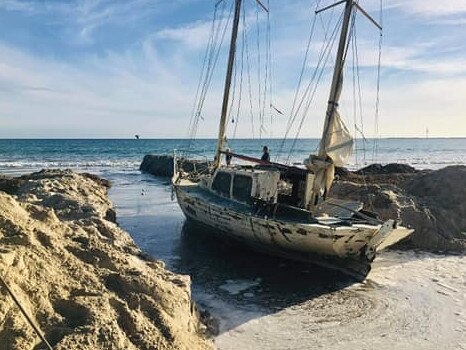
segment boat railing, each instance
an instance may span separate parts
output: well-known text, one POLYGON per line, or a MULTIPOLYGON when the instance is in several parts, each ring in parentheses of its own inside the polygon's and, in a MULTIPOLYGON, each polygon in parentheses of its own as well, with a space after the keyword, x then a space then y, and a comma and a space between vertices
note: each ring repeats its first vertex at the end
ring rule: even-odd
POLYGON ((191 150, 182 149, 178 149, 173 152, 174 162, 174 174, 178 174, 178 178, 184 173, 189 173, 189 177, 195 176, 196 177, 212 173, 213 167, 212 163, 207 155, 191 150), (189 162, 193 169, 191 171, 187 171, 184 165, 189 162))

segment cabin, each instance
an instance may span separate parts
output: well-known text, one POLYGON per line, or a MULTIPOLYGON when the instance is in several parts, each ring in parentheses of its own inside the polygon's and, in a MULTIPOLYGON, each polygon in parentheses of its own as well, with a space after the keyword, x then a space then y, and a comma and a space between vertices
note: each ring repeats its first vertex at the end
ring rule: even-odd
POLYGON ((221 168, 214 173, 210 186, 211 191, 223 197, 245 203, 252 203, 257 200, 273 204, 277 203, 278 193, 278 185, 280 181, 280 171, 274 171, 260 170, 252 168, 221 168))
POLYGON ((241 167, 230 167, 220 168, 213 174, 210 183, 204 185, 216 194, 225 198, 245 203, 251 204, 258 201, 264 203, 289 205, 305 209, 309 208, 312 192, 312 184, 314 175, 303 169, 293 168, 295 171, 286 171, 272 167, 264 166, 248 167, 243 166, 241 167))

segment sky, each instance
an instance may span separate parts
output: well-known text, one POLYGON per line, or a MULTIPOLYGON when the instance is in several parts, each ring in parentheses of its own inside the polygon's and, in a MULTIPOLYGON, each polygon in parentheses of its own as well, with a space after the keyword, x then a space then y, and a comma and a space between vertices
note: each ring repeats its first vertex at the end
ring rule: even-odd
MULTIPOLYGON (((216 0, 0 0, 0 138, 131 138, 136 133, 145 138, 183 138, 189 135, 189 126, 213 16, 216 0)), ((349 128, 358 136, 373 137, 424 137, 428 128, 430 137, 466 137, 466 0, 383 0, 383 37, 378 119, 375 112, 376 99, 379 31, 359 13, 356 17, 358 57, 360 69, 360 88, 355 89, 352 64, 348 62, 341 109, 342 115, 349 128), (361 97, 360 107, 351 103, 355 90, 361 97)), ((314 17, 317 0, 262 0, 270 9, 268 20, 265 12, 258 8, 254 0, 244 0, 246 26, 241 28, 239 38, 249 37, 252 85, 264 80, 265 43, 256 51, 256 38, 266 41, 267 25, 270 24, 270 61, 268 77, 267 102, 261 127, 258 89, 253 85, 251 109, 245 73, 241 93, 242 104, 235 121, 229 123, 229 137, 282 137, 286 130, 314 17), (283 114, 268 107, 269 102, 283 114)), ((197 137, 217 137, 227 53, 222 49, 197 130, 197 137)), ((326 66, 314 102, 299 129, 300 116, 289 136, 320 137, 328 93, 331 68, 326 66)), ((336 20, 344 8, 340 6, 322 14, 318 19, 301 86, 308 84, 324 41, 325 20, 336 20)), ((360 4, 380 22, 379 0, 359 0, 360 4)), ((219 6, 227 10, 220 21, 226 25, 232 0, 224 0, 219 6)), ((332 1, 319 0, 319 7, 332 1)), ((335 57, 331 52, 329 62, 335 57)))

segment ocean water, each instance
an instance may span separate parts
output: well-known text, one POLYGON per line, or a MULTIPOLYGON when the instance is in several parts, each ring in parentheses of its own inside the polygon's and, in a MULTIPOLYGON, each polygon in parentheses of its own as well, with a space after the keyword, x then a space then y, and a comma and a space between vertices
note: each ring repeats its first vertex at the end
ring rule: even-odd
MULTIPOLYGON (((149 153, 170 154, 175 150, 189 151, 189 155, 198 158, 213 158, 216 140, 206 139, 191 141, 184 139, 107 139, 0 139, 0 172, 19 173, 46 168, 69 168, 97 173, 111 173, 115 171, 136 171, 144 155, 149 153)), ((466 138, 451 138, 419 139, 386 139, 357 141, 354 154, 348 165, 352 169, 361 167, 374 162, 385 164, 395 162, 409 164, 421 169, 435 169, 456 164, 466 164, 466 138)), ((233 152, 259 157, 263 145, 268 145, 272 159, 284 162, 298 163, 317 150, 318 139, 298 139, 291 153, 289 151, 293 143, 291 139, 282 146, 282 141, 277 139, 241 139, 230 141, 229 146, 233 152)))

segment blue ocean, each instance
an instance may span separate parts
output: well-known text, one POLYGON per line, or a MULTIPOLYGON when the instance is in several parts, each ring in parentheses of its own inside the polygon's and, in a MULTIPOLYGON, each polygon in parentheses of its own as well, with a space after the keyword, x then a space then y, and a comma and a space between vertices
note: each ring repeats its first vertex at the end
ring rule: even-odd
MULTIPOLYGON (((213 158, 216 143, 214 139, 189 140, 184 139, 25 139, 0 139, 0 172, 13 174, 48 168, 68 168, 102 174, 116 172, 136 171, 144 155, 149 153, 164 154, 172 154, 173 150, 188 151, 191 156, 198 158, 213 158)), ((436 169, 455 164, 466 164, 466 138, 402 138, 379 139, 357 140, 354 154, 348 166, 351 169, 359 168, 374 162, 385 164, 394 162, 408 164, 420 169, 436 169)), ((291 163, 300 163, 311 153, 315 153, 318 146, 318 139, 300 139, 295 142, 288 140, 284 143, 278 139, 239 139, 229 141, 228 145, 233 152, 257 157, 261 155, 262 145, 268 145, 272 160, 291 163)))

